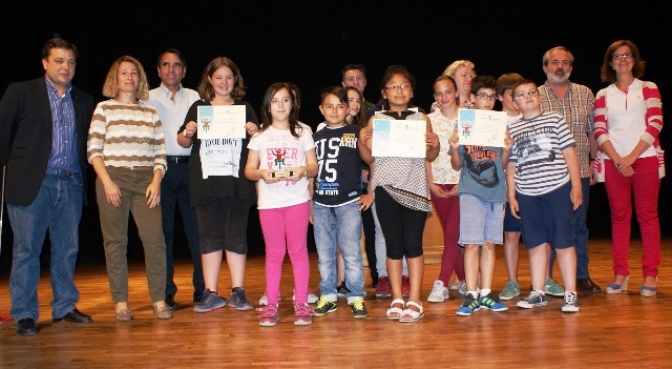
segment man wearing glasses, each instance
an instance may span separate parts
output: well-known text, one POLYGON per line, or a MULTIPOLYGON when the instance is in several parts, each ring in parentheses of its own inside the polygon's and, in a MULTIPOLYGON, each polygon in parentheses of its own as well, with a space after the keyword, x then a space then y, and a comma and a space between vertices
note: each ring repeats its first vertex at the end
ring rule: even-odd
MULTIPOLYGON (((589 194, 589 186, 595 183, 592 164, 597 148, 596 142, 592 134, 593 128, 593 108, 594 94, 588 87, 569 81, 573 66, 574 56, 566 47, 558 46, 547 51, 543 57, 543 69, 547 77, 546 82, 539 89, 542 111, 553 111, 564 116, 576 144, 576 150, 579 160, 583 199, 583 203, 575 212, 575 227, 577 263, 577 287, 579 291, 596 293, 601 291, 600 287, 591 280, 588 268, 588 230, 586 225, 589 194)), ((549 277, 550 286, 547 281, 547 286, 553 296, 563 296, 564 290, 549 277)), ((555 257, 553 251, 549 267, 549 276, 555 257)))

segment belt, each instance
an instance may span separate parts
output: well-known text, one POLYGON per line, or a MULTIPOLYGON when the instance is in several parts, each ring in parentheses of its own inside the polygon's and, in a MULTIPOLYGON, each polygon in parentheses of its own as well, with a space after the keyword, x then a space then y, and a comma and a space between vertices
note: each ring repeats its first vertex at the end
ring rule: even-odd
POLYGON ((47 168, 46 173, 46 174, 53 175, 60 177, 72 177, 72 175, 76 173, 68 170, 60 169, 47 168))
POLYGON ((118 168, 121 168, 126 169, 134 171, 146 171, 154 169, 152 168, 154 167, 146 166, 123 166, 118 168))
POLYGON ((190 156, 166 156, 166 158, 167 162, 172 163, 185 163, 189 162, 190 156))

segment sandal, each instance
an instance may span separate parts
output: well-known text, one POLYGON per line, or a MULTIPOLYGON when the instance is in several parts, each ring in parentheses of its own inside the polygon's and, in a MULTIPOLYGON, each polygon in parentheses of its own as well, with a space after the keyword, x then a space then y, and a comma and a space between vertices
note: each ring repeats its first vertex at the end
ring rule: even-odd
POLYGON ((421 303, 417 303, 409 300, 406 304, 407 307, 410 306, 416 307, 418 310, 417 311, 409 308, 403 310, 403 312, 399 320, 400 322, 405 323, 416 322, 424 316, 424 311, 421 303))
POLYGON ((404 300, 400 299, 395 299, 390 303, 390 308, 386 311, 386 315, 387 319, 392 320, 399 320, 404 312, 403 308, 405 307, 405 303, 404 300), (402 307, 395 306, 395 304, 400 304, 401 306, 402 307))

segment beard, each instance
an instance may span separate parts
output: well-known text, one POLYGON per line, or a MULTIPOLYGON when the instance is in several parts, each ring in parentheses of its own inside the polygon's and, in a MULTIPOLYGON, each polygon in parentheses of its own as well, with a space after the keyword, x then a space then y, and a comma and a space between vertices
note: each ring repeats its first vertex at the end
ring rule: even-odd
POLYGON ((550 72, 546 73, 547 79, 553 83, 556 84, 561 84, 566 82, 569 78, 571 74, 571 72, 565 72, 564 69, 558 69, 554 72, 550 72))

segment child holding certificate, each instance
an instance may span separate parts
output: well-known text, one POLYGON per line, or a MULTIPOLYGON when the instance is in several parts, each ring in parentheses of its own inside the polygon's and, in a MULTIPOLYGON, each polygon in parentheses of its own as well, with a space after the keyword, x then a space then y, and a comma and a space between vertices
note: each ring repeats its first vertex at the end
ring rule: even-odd
POLYGON ((237 65, 227 57, 216 57, 206 67, 198 89, 202 100, 197 100, 188 111, 183 126, 179 129, 177 140, 180 145, 191 150, 189 165, 189 185, 190 201, 197 219, 203 274, 206 289, 201 299, 195 303, 194 312, 204 313, 226 306, 228 301, 218 294, 220 268, 224 253, 230 272, 232 290, 228 305, 240 311, 251 310, 253 306, 246 296, 244 286, 246 259, 248 251, 247 232, 249 211, 256 201, 255 184, 243 177, 243 166, 247 160, 246 145, 250 137, 258 131, 257 117, 251 105, 243 100, 245 89, 243 78, 237 65), (245 126, 246 137, 236 139, 221 137, 206 138, 201 126, 205 118, 199 115, 199 107, 231 107, 235 106, 244 107, 245 115, 240 124, 245 126))
MULTIPOLYGON (((512 143, 510 137, 506 137, 501 147, 470 145, 460 145, 456 130, 449 140, 450 144, 451 164, 455 170, 461 169, 458 193, 460 204, 460 238, 458 242, 464 249, 464 266, 467 292, 463 304, 456 311, 457 316, 469 316, 474 312, 482 308, 494 311, 505 311, 509 308, 499 301, 492 291, 492 282, 496 257, 495 244, 503 244, 504 207, 506 200, 506 189, 504 169, 508 161, 509 150, 512 143)), ((497 99, 496 80, 490 76, 478 76, 472 82, 471 97, 475 109, 493 110, 497 99)), ((478 129, 477 123, 472 129, 478 129)))
MULTIPOLYGON (((404 66, 394 65, 387 68, 381 84, 381 93, 384 104, 384 110, 378 112, 370 118, 367 127, 361 131, 361 139, 366 141, 368 150, 375 151, 377 143, 371 137, 375 119, 380 119, 388 121, 403 120, 409 125, 421 125, 425 133, 423 147, 425 157, 404 157, 405 153, 400 151, 397 156, 381 156, 375 158, 371 183, 371 192, 375 198, 378 217, 386 243, 388 277, 391 283, 393 300, 386 314, 388 319, 404 322, 414 322, 423 317, 424 312, 420 299, 420 291, 424 270, 424 262, 422 246, 422 237, 427 214, 432 209, 426 174, 426 160, 432 161, 439 155, 439 138, 432 130, 430 122, 424 113, 409 109, 409 105, 413 97, 415 80, 404 66), (402 257, 407 259, 409 271, 410 287, 409 301, 404 302, 402 292, 402 257)), ((386 142, 394 146, 394 142, 386 142)))
POLYGON ((442 256, 440 272, 426 301, 436 303, 443 302, 448 299, 449 278, 454 271, 460 285, 464 280, 464 268, 462 251, 458 243, 459 235, 459 199, 457 195, 460 171, 452 169, 448 140, 456 128, 460 103, 459 98, 459 91, 455 79, 447 75, 441 75, 434 82, 434 97, 438 108, 428 115, 433 129, 439 135, 441 146, 439 155, 428 167, 427 177, 434 209, 440 220, 444 236, 444 248, 442 256))
POLYGON ((319 107, 326 121, 326 126, 314 134, 318 167, 318 173, 314 181, 313 192, 313 225, 315 241, 318 254, 318 267, 321 278, 319 286, 321 295, 314 312, 316 316, 322 316, 337 310, 337 272, 336 249, 339 248, 344 261, 346 293, 347 301, 351 308, 354 318, 366 318, 368 314, 364 302, 365 296, 363 270, 360 246, 362 223, 360 212, 369 208, 373 202, 372 195, 362 195, 361 180, 362 155, 367 163, 373 161, 359 137, 360 127, 347 124, 346 119, 348 112, 348 95, 345 89, 340 87, 326 87, 322 92, 322 101, 319 107))
POLYGON ((310 211, 310 198, 308 177, 314 177, 318 170, 314 143, 310 127, 298 121, 297 105, 289 83, 275 83, 268 88, 264 97, 261 112, 261 131, 253 137, 248 145, 249 151, 245 174, 249 180, 257 182, 259 216, 266 247, 266 263, 265 267, 267 303, 259 320, 259 325, 271 327, 277 325, 279 295, 283 260, 287 252, 291 261, 294 279, 295 307, 294 325, 308 325, 312 323, 312 310, 307 304, 310 268, 309 263, 307 239, 310 211))
POLYGON ((574 148, 575 142, 564 118, 556 113, 542 112, 540 105, 541 99, 536 84, 530 80, 522 80, 514 85, 513 92, 514 103, 519 107, 523 117, 510 125, 509 130, 514 143, 511 149, 511 154, 507 169, 507 188, 510 210, 513 216, 521 220, 522 237, 528 253, 532 284, 532 290, 526 299, 518 301, 517 307, 529 309, 547 304, 544 288, 548 262, 548 243, 555 249, 565 288, 563 312, 576 312, 580 309, 576 289, 576 279, 577 261, 576 257, 574 228, 572 223, 573 213, 582 203, 582 191, 578 157, 574 148))

